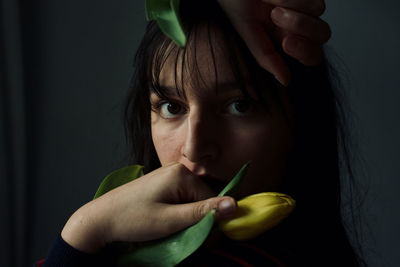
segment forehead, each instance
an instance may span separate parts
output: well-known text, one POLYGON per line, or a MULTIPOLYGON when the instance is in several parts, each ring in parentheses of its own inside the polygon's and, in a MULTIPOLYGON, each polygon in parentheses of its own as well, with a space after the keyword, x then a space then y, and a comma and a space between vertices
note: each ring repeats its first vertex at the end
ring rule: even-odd
POLYGON ((160 63, 159 73, 153 73, 153 78, 156 83, 164 87, 175 88, 181 94, 185 95, 189 89, 191 93, 197 93, 201 94, 203 89, 218 88, 220 84, 234 84, 241 80, 247 80, 247 70, 242 60, 237 46, 229 42, 226 37, 219 28, 209 24, 207 25, 199 25, 189 34, 187 45, 183 48, 179 48, 171 42, 163 56, 162 62, 160 63), (237 77, 238 70, 241 77, 237 77))

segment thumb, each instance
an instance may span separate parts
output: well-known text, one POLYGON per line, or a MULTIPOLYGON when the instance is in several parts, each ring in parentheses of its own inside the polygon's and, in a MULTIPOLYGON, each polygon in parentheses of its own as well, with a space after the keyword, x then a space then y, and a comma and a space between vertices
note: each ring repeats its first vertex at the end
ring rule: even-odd
POLYGON ((171 206, 169 207, 175 211, 170 211, 176 219, 170 229, 172 228, 176 231, 186 228, 198 222, 212 210, 216 210, 215 217, 217 219, 227 218, 233 215, 237 208, 237 204, 235 200, 231 197, 226 196, 224 197, 215 197, 204 200, 191 203, 181 204, 171 206))

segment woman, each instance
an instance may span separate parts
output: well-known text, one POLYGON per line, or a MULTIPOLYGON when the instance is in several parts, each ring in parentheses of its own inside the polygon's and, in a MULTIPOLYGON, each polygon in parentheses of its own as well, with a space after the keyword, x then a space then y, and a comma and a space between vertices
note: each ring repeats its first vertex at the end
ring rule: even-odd
MULTIPOLYGON (((246 31, 240 30, 233 11, 228 18, 215 1, 181 1, 181 18, 188 40, 186 48, 179 48, 160 31, 154 22, 149 23, 135 60, 135 71, 126 110, 128 136, 134 157, 132 162, 144 165, 145 176, 118 188, 87 204, 74 213, 64 228, 54 251, 68 250, 77 257, 63 257, 64 262, 73 261, 71 265, 99 259, 107 253, 99 253, 106 245, 115 241, 139 242, 163 237, 194 224, 212 209, 217 209, 217 219, 228 218, 236 211, 236 201, 230 197, 214 197, 244 163, 251 161, 250 168, 237 198, 264 191, 278 191, 292 195, 298 204, 294 213, 277 228, 247 243, 253 249, 245 250, 242 243, 233 243, 217 235, 199 251, 183 263, 189 266, 240 264, 229 256, 235 254, 242 259, 264 266, 268 264, 305 265, 357 266, 359 259, 349 241, 341 220, 340 206, 339 133, 336 95, 329 81, 325 62, 316 67, 306 67, 282 53, 271 56, 271 61, 281 62, 272 65, 280 67, 267 73, 270 61, 266 64, 256 45, 246 31), (284 70, 280 57, 284 57, 291 74, 291 84, 287 87, 282 86, 276 79, 286 85, 289 72, 284 70), (232 27, 231 22, 239 31, 241 38, 232 27)), ((271 10, 271 6, 259 3, 254 10, 263 14, 271 10)), ((50 266, 59 260, 53 252, 44 263, 50 266)), ((288 40, 282 32, 276 31, 275 41, 288 40)))

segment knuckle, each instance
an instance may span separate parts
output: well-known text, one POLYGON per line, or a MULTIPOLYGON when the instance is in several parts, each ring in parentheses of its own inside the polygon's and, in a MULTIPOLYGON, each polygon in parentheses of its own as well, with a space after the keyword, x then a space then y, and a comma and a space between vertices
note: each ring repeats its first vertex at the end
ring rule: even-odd
POLYGON ((307 26, 306 23, 306 22, 302 16, 291 16, 290 22, 290 28, 295 29, 297 31, 298 31, 305 28, 307 26))
POLYGON ((171 166, 171 172, 169 176, 172 181, 176 184, 177 188, 181 188, 179 189, 186 191, 181 193, 183 194, 181 195, 191 195, 187 192, 191 191, 191 190, 196 183, 196 179, 195 176, 184 164, 180 163, 176 163, 171 166))
POLYGON ((331 38, 332 32, 330 27, 329 24, 322 20, 321 19, 320 33, 319 38, 318 38, 321 43, 325 43, 326 42, 331 38))
POLYGON ((200 203, 199 204, 198 206, 197 204, 193 210, 193 218, 196 222, 197 221, 201 220, 210 209, 210 203, 208 201, 204 201, 200 203))
POLYGON ((178 163, 175 163, 171 165, 171 169, 174 171, 179 172, 183 171, 185 168, 185 167, 182 163, 176 162, 178 163))
POLYGON ((172 165, 171 166, 171 171, 173 175, 171 176, 178 178, 184 177, 190 171, 181 163, 176 163, 172 165))

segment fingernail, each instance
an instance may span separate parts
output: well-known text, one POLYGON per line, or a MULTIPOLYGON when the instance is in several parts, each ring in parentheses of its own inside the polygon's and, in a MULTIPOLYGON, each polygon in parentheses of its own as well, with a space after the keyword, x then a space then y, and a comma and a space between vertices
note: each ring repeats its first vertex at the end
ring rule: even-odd
POLYGON ((236 203, 231 199, 225 199, 218 203, 217 211, 219 216, 224 217, 232 214, 236 209, 236 203))

